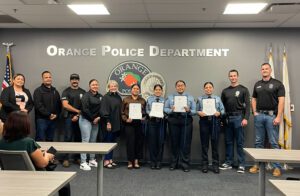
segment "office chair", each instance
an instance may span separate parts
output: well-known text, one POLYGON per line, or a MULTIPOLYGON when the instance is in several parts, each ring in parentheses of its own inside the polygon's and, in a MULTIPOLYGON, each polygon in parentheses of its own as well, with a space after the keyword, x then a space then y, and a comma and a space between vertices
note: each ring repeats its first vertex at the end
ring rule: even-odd
POLYGON ((0 150, 0 168, 3 170, 20 170, 31 171, 35 171, 35 168, 27 152, 25 151, 16 151, 0 150))

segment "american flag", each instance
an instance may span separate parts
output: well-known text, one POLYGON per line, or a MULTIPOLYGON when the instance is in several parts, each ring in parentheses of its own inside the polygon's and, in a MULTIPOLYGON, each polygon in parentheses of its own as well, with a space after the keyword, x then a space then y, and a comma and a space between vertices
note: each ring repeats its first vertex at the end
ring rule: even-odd
POLYGON ((6 57, 6 68, 3 82, 2 83, 2 91, 5 88, 9 87, 12 83, 12 81, 13 77, 12 79, 13 71, 11 61, 11 55, 9 51, 8 50, 6 57))

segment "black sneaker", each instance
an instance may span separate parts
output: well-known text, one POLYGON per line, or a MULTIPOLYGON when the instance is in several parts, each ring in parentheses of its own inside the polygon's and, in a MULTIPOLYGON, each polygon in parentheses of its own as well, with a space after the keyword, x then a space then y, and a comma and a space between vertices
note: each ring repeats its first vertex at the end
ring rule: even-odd
POLYGON ((213 166, 213 171, 215 174, 219 174, 220 172, 219 167, 217 166, 213 166))
POLYGON ((208 171, 208 165, 203 165, 202 168, 202 170, 200 170, 204 173, 207 173, 208 171))
POLYGON ((151 163, 151 164, 150 168, 153 169, 157 168, 156 167, 155 163, 151 163))
POLYGON ((190 170, 188 166, 182 166, 183 171, 185 172, 189 172, 190 170))
POLYGON ((161 168, 161 163, 159 161, 156 165, 156 168, 154 169, 160 170, 161 168))
POLYGON ((172 163, 169 168, 169 170, 173 171, 173 170, 177 169, 175 168, 177 167, 175 163, 172 163))

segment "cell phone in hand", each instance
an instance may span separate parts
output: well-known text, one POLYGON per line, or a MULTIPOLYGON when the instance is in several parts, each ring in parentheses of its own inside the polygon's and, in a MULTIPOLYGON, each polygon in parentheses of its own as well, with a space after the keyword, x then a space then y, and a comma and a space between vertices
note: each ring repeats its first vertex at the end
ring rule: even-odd
POLYGON ((51 154, 55 155, 57 151, 52 145, 47 151, 47 153, 51 153, 51 154))

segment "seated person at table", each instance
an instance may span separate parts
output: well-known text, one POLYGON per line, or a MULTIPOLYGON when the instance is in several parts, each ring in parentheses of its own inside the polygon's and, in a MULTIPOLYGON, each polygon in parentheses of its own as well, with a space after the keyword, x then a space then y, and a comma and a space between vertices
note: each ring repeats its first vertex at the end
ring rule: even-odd
MULTIPOLYGON (((0 141, 0 150, 24 151, 28 151, 27 152, 33 163, 36 168, 42 170, 47 166, 50 161, 53 161, 54 155, 46 152, 42 152, 39 145, 31 138, 29 137, 30 131, 30 121, 27 113, 19 111, 14 111, 9 114, 7 119, 4 125, 2 134, 3 138, 0 141)), ((67 196, 71 195, 70 190, 70 185, 68 184, 59 191, 59 196, 67 196)))

